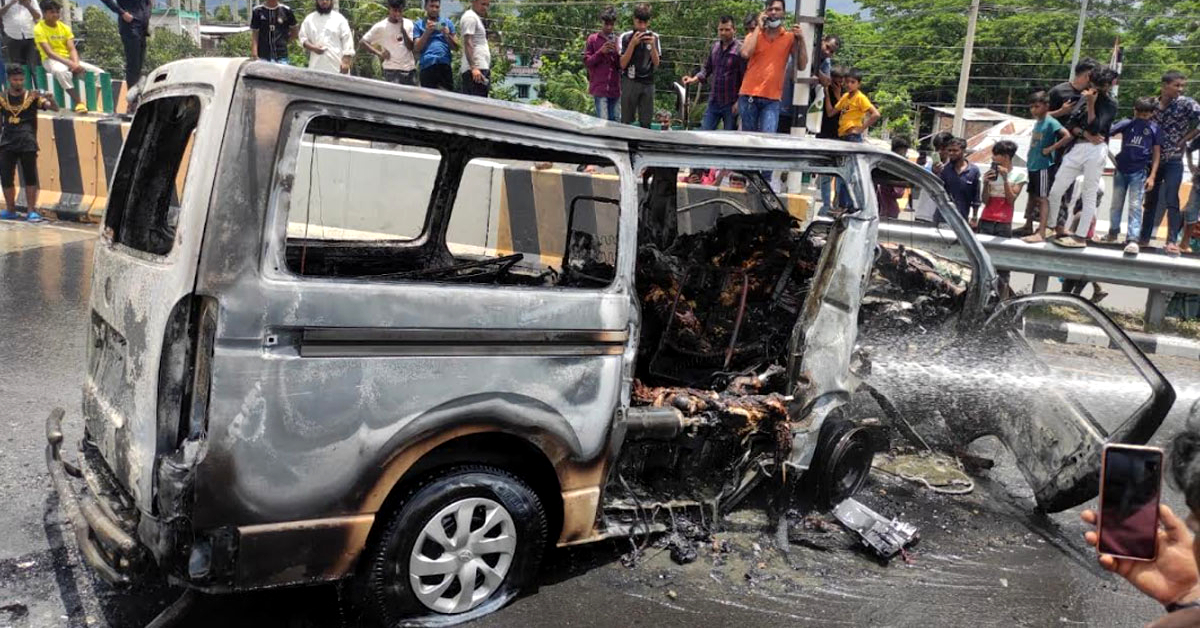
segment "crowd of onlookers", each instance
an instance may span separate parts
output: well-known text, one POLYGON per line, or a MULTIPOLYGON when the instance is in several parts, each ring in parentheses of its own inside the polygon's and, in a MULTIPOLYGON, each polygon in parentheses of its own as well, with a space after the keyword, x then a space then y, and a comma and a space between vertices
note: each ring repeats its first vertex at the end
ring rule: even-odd
MULTIPOLYGON (((358 43, 380 60, 384 80, 399 84, 454 91, 456 87, 453 69, 453 54, 461 50, 460 78, 457 89, 467 94, 488 97, 491 85, 491 57, 485 22, 491 0, 473 0, 470 8, 461 15, 457 24, 441 15, 441 0, 424 0, 424 18, 413 21, 404 17, 405 0, 387 0, 388 15, 369 29, 358 43)), ((308 69, 346 74, 350 72, 356 50, 352 28, 330 0, 317 0, 314 11, 299 22, 291 8, 277 0, 267 0, 253 9, 251 19, 251 58, 289 65, 288 43, 296 39, 306 52, 308 69)))
MULTIPOLYGON (((1049 241, 1065 247, 1080 248, 1091 242, 1124 244, 1125 254, 1135 255, 1148 244, 1165 215, 1169 221, 1165 249, 1168 255, 1191 252, 1190 245, 1200 213, 1200 194, 1194 186, 1185 211, 1181 211, 1180 192, 1185 172, 1184 157, 1193 176, 1200 181, 1200 170, 1193 161, 1192 152, 1200 149, 1200 104, 1183 94, 1187 77, 1174 70, 1163 75, 1159 96, 1136 98, 1129 118, 1118 120, 1118 106, 1110 91, 1118 73, 1087 58, 1077 64, 1072 80, 1030 96, 1030 110, 1034 122, 1024 171, 1011 165, 1018 148, 1013 141, 1001 140, 992 147, 993 162, 985 174, 963 157, 967 141, 944 132, 933 137, 931 143, 941 159, 928 167, 940 176, 958 211, 982 233, 1007 237, 1020 236, 1027 242, 1049 241), (1108 233, 1094 234, 1103 174, 1111 161, 1114 170, 1108 233), (1027 185, 1029 189, 1023 227, 1012 230, 1016 199, 1027 185), (1121 148, 1114 156, 1109 148, 1110 138, 1121 136, 1121 148), (1075 216, 1069 211, 1073 203, 1080 207, 1075 216), (1128 220, 1122 236, 1122 219, 1128 220)), ((917 220, 937 221, 935 209, 917 203, 917 220)))

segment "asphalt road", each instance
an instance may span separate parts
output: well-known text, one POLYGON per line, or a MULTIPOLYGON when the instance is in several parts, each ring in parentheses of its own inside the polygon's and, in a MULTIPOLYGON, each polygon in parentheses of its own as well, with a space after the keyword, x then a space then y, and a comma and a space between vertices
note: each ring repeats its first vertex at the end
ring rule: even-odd
MULTIPOLYGON (((853 547, 853 539, 838 528, 809 530, 794 521, 788 535, 794 542, 776 544, 775 529, 760 508, 741 510, 700 547, 697 561, 678 566, 653 542, 635 553, 629 540, 551 553, 543 570, 539 588, 477 625, 487 626, 736 625, 960 626, 1141 625, 1162 612, 1123 583, 1097 569, 1092 551, 1082 544, 1076 510, 1047 517, 1033 514, 1031 494, 1005 451, 984 446, 981 452, 996 457, 997 467, 976 477, 976 490, 964 497, 937 494, 886 474, 875 474, 860 498, 886 516, 897 516, 920 527, 922 539, 909 558, 884 565, 853 547)), ((77 412, 79 406, 92 231, 59 226, 0 223, 0 425, 4 425, 0 458, 0 627, 86 626, 141 627, 180 592, 162 585, 116 592, 90 577, 78 560, 45 471, 43 419, 55 405, 77 412)), ((336 587, 323 587, 203 599, 188 625, 339 626, 347 612, 336 587)), ((1101 355, 1084 347, 1045 346, 1045 356, 1064 372, 1101 390, 1117 371, 1101 355)), ((1160 443, 1184 425, 1186 412, 1200 392, 1200 364, 1165 357, 1155 361, 1180 392, 1180 399, 1155 441, 1160 443)), ((1180 495, 1168 489, 1167 502, 1180 509, 1180 495)))

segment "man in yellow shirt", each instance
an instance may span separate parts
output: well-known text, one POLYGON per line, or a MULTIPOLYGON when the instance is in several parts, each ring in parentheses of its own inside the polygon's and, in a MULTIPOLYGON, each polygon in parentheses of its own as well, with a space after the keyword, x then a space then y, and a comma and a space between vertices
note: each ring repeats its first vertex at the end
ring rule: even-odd
POLYGON ((881 116, 870 100, 861 90, 862 72, 856 69, 850 69, 844 78, 845 86, 845 92, 834 107, 840 114, 838 134, 840 139, 845 141, 862 142, 866 132, 881 116))
POLYGON ((69 26, 60 21, 61 6, 57 0, 45 0, 39 4, 44 18, 34 26, 34 40, 38 48, 44 68, 48 75, 52 76, 70 96, 75 105, 75 112, 86 112, 87 108, 74 84, 74 77, 86 73, 100 74, 104 71, 91 64, 81 61, 75 45, 73 33, 69 26))

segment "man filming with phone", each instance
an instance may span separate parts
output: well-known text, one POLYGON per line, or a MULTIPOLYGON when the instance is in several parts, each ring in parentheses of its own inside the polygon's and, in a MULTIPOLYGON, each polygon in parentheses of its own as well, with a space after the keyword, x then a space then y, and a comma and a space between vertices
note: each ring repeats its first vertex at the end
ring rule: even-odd
MULTIPOLYGON (((1098 559, 1102 567, 1121 576, 1141 592, 1163 605, 1167 615, 1149 624, 1150 628, 1181 628, 1185 626, 1200 626, 1200 571, 1197 567, 1200 556, 1200 545, 1192 534, 1200 524, 1200 431, 1186 430, 1173 439, 1168 467, 1174 484, 1182 491, 1191 513, 1184 522, 1165 504, 1158 505, 1158 525, 1151 524, 1145 532, 1153 538, 1154 548, 1150 557, 1114 556, 1111 548, 1131 545, 1102 540, 1102 535, 1110 535, 1107 518, 1122 508, 1117 499, 1105 493, 1121 484, 1102 478, 1101 511, 1085 510, 1080 514, 1083 521, 1099 528, 1085 532, 1086 543, 1102 549, 1098 559)), ((1157 499, 1157 487, 1141 489, 1151 494, 1150 499, 1157 499)), ((1135 516, 1129 525, 1140 526, 1142 517, 1135 516)), ((1111 474, 1111 467, 1106 461, 1105 475, 1111 474)), ((1106 457, 1113 451, 1108 448, 1106 457)))
POLYGON ((768 0, 764 12, 760 14, 757 28, 746 37, 741 49, 741 56, 747 60, 747 67, 741 85, 738 106, 743 131, 776 133, 780 114, 784 80, 795 80, 786 75, 789 56, 794 58, 795 68, 806 68, 808 63, 807 48, 799 24, 788 30, 783 28, 784 0, 768 0))
POLYGON ((441 0, 425 0, 425 18, 416 21, 413 32, 415 52, 420 55, 420 68, 419 79, 421 87, 454 91, 454 82, 451 51, 460 49, 453 24, 440 15, 441 0))

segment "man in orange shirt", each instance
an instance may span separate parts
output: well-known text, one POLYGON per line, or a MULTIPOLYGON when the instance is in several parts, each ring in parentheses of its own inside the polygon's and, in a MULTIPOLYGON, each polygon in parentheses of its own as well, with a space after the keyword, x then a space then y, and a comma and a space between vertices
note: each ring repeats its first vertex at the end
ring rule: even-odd
POLYGON ((807 49, 800 26, 795 24, 790 31, 783 30, 784 0, 767 0, 766 9, 759 17, 758 27, 746 37, 740 54, 748 60, 747 69, 742 82, 738 104, 742 122, 742 130, 769 133, 775 133, 778 127, 784 79, 794 81, 793 77, 785 77, 789 56, 794 56, 796 69, 807 67, 808 60, 807 49))

